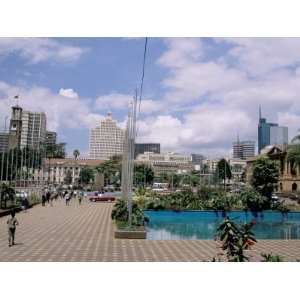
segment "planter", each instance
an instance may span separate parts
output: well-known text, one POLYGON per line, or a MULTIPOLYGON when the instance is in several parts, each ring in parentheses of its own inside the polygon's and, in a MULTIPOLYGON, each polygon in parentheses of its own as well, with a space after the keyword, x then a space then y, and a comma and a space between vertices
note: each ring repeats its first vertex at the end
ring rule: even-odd
POLYGON ((123 229, 117 228, 117 227, 115 224, 114 237, 117 239, 146 239, 146 231, 144 226, 141 226, 137 228, 133 228, 132 230, 128 229, 123 229))

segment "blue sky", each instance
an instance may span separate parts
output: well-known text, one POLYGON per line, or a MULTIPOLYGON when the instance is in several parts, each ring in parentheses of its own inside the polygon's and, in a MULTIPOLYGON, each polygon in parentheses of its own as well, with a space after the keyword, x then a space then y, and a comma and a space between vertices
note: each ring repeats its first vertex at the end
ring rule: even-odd
MULTIPOLYGON (((163 150, 168 151, 203 153, 209 156, 229 156, 232 142, 239 132, 240 138, 257 140, 257 127, 258 105, 262 104, 263 114, 269 120, 289 127, 289 135, 291 139, 300 126, 300 38, 221 38, 150 38, 148 44, 142 111, 139 120, 139 141, 148 142, 160 142, 163 150)), ((56 39, 40 38, 31 39, 17 38, 0 38, 0 127, 3 127, 5 116, 10 114, 11 100, 15 94, 20 94, 20 104, 26 109, 46 112, 49 129, 58 131, 59 141, 66 141, 69 154, 78 147, 84 157, 88 152, 88 140, 89 128, 96 126, 108 111, 112 111, 114 117, 122 127, 126 118, 128 101, 132 98, 134 89, 140 84, 144 39, 124 38, 60 38, 56 39)))

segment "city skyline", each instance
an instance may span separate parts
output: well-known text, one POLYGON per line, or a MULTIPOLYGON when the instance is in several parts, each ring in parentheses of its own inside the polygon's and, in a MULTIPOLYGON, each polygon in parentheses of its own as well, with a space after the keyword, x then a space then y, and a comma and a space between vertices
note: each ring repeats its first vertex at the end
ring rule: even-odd
MULTIPOLYGON (((257 106, 261 103, 266 118, 289 128, 290 137, 294 136, 300 124, 300 106, 297 100, 300 93, 299 78, 300 38, 234 38, 230 39, 190 38, 150 38, 148 46, 144 91, 137 142, 160 143, 163 151, 167 150, 188 153, 201 153, 214 156, 228 156, 231 150, 237 128, 242 139, 257 140, 257 106)), ((109 110, 120 125, 124 127, 127 113, 128 102, 133 96, 134 89, 139 85, 144 39, 91 38, 27 39, 20 38, 10 39, 0 38, 0 57, 2 67, 0 71, 0 127, 4 127, 5 116, 9 116, 10 106, 14 103, 13 96, 20 95, 19 103, 25 110, 46 111, 50 130, 57 131, 60 141, 65 141, 68 146, 67 151, 70 155, 75 148, 79 148, 83 156, 87 156, 88 148, 89 129, 99 124, 109 110)))

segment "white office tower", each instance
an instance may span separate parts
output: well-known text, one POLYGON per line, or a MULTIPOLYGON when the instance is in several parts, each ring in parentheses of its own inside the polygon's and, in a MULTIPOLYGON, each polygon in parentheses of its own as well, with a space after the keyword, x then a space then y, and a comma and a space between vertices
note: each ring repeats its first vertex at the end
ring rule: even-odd
POLYGON ((97 159, 106 160, 110 159, 113 155, 122 155, 124 147, 124 130, 117 126, 117 124, 112 118, 111 112, 107 116, 104 121, 101 121, 99 126, 90 130, 89 153, 90 159, 97 159))
POLYGON ((288 144, 288 127, 282 126, 279 126, 275 127, 271 127, 270 130, 270 145, 281 145, 288 144))
POLYGON ((22 114, 22 122, 21 143, 20 141, 21 147, 25 147, 28 146, 28 147, 37 149, 45 142, 46 134, 46 117, 45 113, 41 112, 37 112, 23 111, 22 114))

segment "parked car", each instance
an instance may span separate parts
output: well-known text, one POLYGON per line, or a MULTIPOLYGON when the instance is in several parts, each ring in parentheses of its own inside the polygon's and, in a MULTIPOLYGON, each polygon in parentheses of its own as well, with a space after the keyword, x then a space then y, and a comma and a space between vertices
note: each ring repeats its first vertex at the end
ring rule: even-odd
POLYGON ((299 195, 294 193, 292 194, 290 194, 289 197, 291 200, 300 200, 299 195))
POLYGON ((272 194, 271 198, 273 202, 277 202, 281 199, 280 198, 278 195, 274 194, 272 194))

